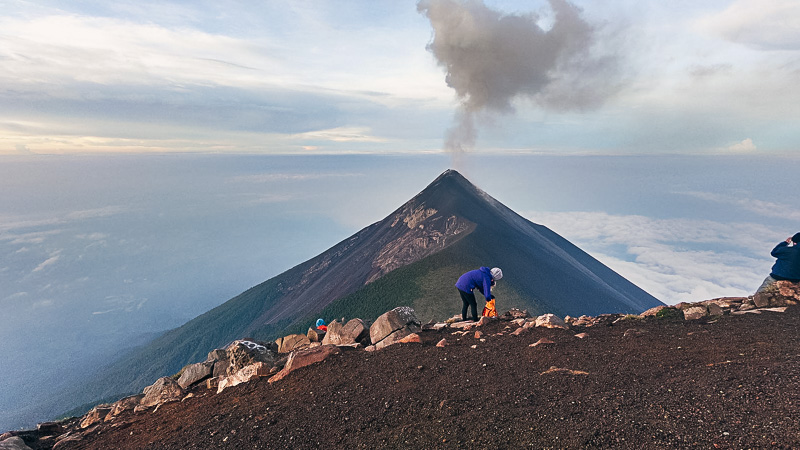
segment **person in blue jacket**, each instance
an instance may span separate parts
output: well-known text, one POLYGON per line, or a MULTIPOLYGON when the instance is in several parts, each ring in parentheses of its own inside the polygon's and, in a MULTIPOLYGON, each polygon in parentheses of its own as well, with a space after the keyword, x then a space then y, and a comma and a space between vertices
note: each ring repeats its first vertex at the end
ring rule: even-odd
POLYGON ((756 293, 760 293, 774 284, 778 281, 783 280, 794 282, 800 282, 800 231, 793 236, 780 243, 772 250, 771 255, 777 259, 770 272, 756 293))
POLYGON ((478 288, 484 296, 487 302, 492 298, 491 289, 493 282, 502 278, 503 274, 501 269, 496 267, 491 269, 488 267, 481 267, 478 269, 467 272, 460 276, 455 285, 459 292, 463 303, 462 312, 462 320, 467 320, 467 310, 471 307, 471 320, 478 321, 477 310, 477 303, 473 289, 478 288))

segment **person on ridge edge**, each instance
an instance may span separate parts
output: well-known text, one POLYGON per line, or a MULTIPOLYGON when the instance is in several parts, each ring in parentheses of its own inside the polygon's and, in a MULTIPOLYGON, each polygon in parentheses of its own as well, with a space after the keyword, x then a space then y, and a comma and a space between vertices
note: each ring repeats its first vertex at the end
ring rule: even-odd
POLYGON ((491 293, 491 287, 493 282, 502 278, 503 274, 501 269, 496 267, 491 269, 488 267, 481 267, 478 269, 467 272, 460 276, 455 285, 459 292, 463 303, 462 312, 462 320, 467 320, 467 313, 468 307, 471 308, 471 320, 477 321, 477 303, 473 289, 479 288, 484 296, 487 302, 494 297, 491 293))
POLYGON ((794 282, 800 282, 800 231, 791 237, 780 243, 772 250, 771 255, 777 259, 770 272, 756 293, 760 293, 780 280, 784 280, 794 282))

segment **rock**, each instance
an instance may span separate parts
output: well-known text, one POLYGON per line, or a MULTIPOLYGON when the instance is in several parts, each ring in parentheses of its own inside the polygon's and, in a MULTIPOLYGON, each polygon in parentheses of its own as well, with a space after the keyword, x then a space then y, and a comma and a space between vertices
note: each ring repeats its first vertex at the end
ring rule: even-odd
POLYGON ((263 362, 257 362, 250 365, 243 367, 234 374, 226 377, 220 380, 217 389, 217 394, 221 393, 225 389, 249 381, 254 378, 261 376, 268 376, 270 371, 271 366, 268 365, 263 362))
POLYGON ((82 435, 78 434, 74 434, 61 438, 59 436, 58 440, 52 448, 54 450, 64 447, 69 446, 74 443, 81 442, 83 439, 82 435))
POLYGON ((742 302, 742 304, 736 309, 739 311, 745 311, 752 310, 757 308, 754 303, 752 299, 747 299, 746 301, 742 302))
POLYGON ((712 316, 721 316, 725 313, 724 312, 722 307, 715 303, 709 303, 705 306, 707 307, 708 314, 712 316))
POLYGON ((112 409, 110 405, 97 405, 84 415, 82 420, 79 426, 83 429, 90 427, 98 423, 102 422, 111 410, 112 409))
POLYGON ((482 316, 478 321, 476 325, 477 326, 482 326, 486 325, 492 321, 492 320, 496 320, 496 318, 486 317, 487 316, 482 316))
POLYGON ((184 389, 211 376, 213 372, 215 361, 207 361, 193 364, 185 366, 180 377, 177 381, 180 386, 184 389))
POLYGON ((577 338, 583 339, 589 336, 588 335, 588 334, 584 332, 580 333, 573 336, 577 338))
POLYGON ((48 436, 59 435, 63 433, 64 429, 62 425, 58 422, 45 422, 37 424, 36 428, 40 435, 44 436, 48 436))
POLYGON ((529 345, 529 347, 534 347, 545 344, 554 344, 555 342, 549 339, 545 338, 541 338, 541 339, 534 343, 529 345))
POLYGON ((22 438, 17 436, 13 436, 1 441, 0 442, 0 450, 33 450, 28 446, 27 446, 22 438))
POLYGON ((326 332, 314 327, 310 327, 306 334, 307 337, 311 343, 320 342, 325 338, 326 332))
POLYGON ((167 401, 178 400, 185 394, 184 390, 176 381, 169 377, 161 377, 153 384, 143 389, 144 396, 141 400, 138 406, 145 408, 158 405, 167 401))
POLYGON ((206 385, 207 389, 212 390, 217 390, 218 388, 219 383, 220 379, 219 377, 213 377, 206 380, 206 385))
POLYGON ((500 320, 510 321, 516 319, 520 319, 520 318, 524 319, 530 317, 530 315, 527 310, 521 310, 514 308, 510 310, 505 312, 503 315, 499 316, 500 320))
POLYGON ((550 374, 555 373, 565 373, 575 375, 588 375, 589 373, 584 371, 568 369, 564 368, 559 368, 555 366, 551 366, 548 370, 541 373, 540 375, 550 374))
POLYGON ((711 304, 715 304, 720 307, 724 309, 730 309, 737 308, 744 302, 749 299, 746 297, 723 297, 719 298, 708 300, 702 303, 711 304))
MULTIPOLYGON (((228 376, 233 375, 243 368, 258 362, 262 362, 269 366, 273 366, 278 358, 278 347, 273 343, 265 343, 248 340, 237 340, 230 344, 226 349, 226 357, 228 364, 225 373, 220 375, 228 376)), ((303 337, 308 343, 306 336, 298 335, 303 337)))
POLYGON ((527 320, 528 319, 522 318, 517 318, 519 319, 515 319, 511 320, 511 323, 517 326, 521 326, 525 324, 527 320))
POLYGON ((409 307, 398 307, 383 314, 377 318, 370 328, 370 337, 372 344, 377 344, 399 330, 405 329, 409 331, 405 335, 415 332, 420 331, 420 323, 415 314, 414 310, 409 307))
POLYGON ((436 347, 444 347, 448 345, 449 345, 447 340, 443 338, 436 344, 436 347))
POLYGON ((659 313, 658 312, 667 307, 663 305, 659 305, 659 306, 654 307, 647 310, 641 313, 640 316, 644 317, 651 316, 655 316, 659 313))
POLYGON ((632 328, 625 330, 624 334, 623 332, 623 337, 638 336, 646 333, 646 331, 642 329, 632 328))
POLYGON ((278 353, 289 353, 293 351, 308 347, 311 343, 306 335, 298 334, 293 334, 279 338, 275 341, 277 345, 278 349, 278 353))
POLYGON ((394 332, 379 342, 375 344, 376 351, 386 347, 394 344, 399 343, 406 337, 414 333, 410 329, 404 328, 394 332))
POLYGON ((134 410, 140 403, 144 396, 144 394, 140 394, 136 395, 130 396, 121 399, 111 405, 111 410, 105 418, 104 421, 107 422, 111 421, 117 416, 121 413, 128 410, 134 410))
POLYGON ((564 321, 559 317, 553 314, 545 314, 536 318, 535 325, 537 327, 568 329, 564 321))
POLYGON ((269 383, 273 383, 282 379, 293 371, 306 366, 318 363, 333 355, 341 353, 341 349, 333 345, 324 345, 311 349, 300 350, 291 354, 284 368, 269 379, 269 383))
POLYGON ((527 328, 523 327, 518 327, 514 332, 510 333, 510 335, 517 336, 521 335, 521 334, 527 330, 527 328))
POLYGON ((449 325, 450 328, 466 330, 473 328, 476 326, 477 322, 469 321, 461 321, 450 324, 449 325))
POLYGON ((771 307, 790 306, 800 304, 800 283, 780 280, 765 290, 754 295, 753 300, 756 307, 761 308, 770 306, 771 307))
POLYGON ((533 328, 538 325, 535 324, 537 323, 535 319, 532 320, 526 320, 522 326, 521 328, 526 329, 533 328))
POLYGON ((787 307, 773 307, 769 308, 761 308, 760 311, 764 311, 775 312, 783 313, 789 308, 787 307))
POLYGON ((422 343, 421 337, 416 333, 412 333, 400 339, 399 343, 422 343))
POLYGON ((482 337, 483 333, 480 331, 476 331, 474 334, 475 339, 480 339, 482 337))
POLYGON ((322 341, 323 345, 348 345, 360 343, 367 339, 370 331, 361 319, 355 318, 343 325, 337 321, 333 321, 329 324, 327 333, 322 341))
POLYGON ((706 316, 708 313, 706 306, 691 306, 683 309, 684 319, 689 320, 699 319, 706 316))

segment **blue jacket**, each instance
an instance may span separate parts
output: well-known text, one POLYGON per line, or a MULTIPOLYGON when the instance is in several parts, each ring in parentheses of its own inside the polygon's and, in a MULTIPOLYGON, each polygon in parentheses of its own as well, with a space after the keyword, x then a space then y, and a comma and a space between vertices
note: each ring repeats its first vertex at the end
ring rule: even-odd
POLYGON ((773 266, 771 275, 778 280, 783 279, 793 281, 800 281, 800 244, 789 247, 787 242, 781 242, 772 250, 771 255, 778 259, 773 266))
POLYGON ((489 267, 482 267, 479 269, 473 270, 465 273, 460 277, 455 285, 459 290, 470 293, 476 288, 480 289, 487 301, 490 299, 491 293, 491 286, 492 276, 489 267))

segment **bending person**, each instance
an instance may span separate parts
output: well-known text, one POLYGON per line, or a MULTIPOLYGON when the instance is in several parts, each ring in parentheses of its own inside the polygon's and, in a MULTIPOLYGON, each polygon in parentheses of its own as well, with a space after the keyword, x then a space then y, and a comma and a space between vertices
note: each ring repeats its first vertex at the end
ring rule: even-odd
POLYGON ((471 308, 471 320, 478 321, 477 310, 477 303, 473 289, 478 288, 484 296, 487 302, 494 296, 491 293, 492 282, 501 279, 503 275, 500 268, 481 267, 478 269, 467 272, 460 276, 455 286, 458 290, 463 303, 462 312, 462 320, 467 320, 467 309, 471 308))

